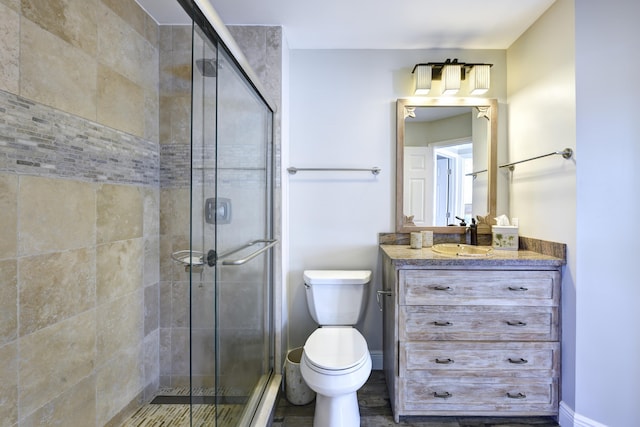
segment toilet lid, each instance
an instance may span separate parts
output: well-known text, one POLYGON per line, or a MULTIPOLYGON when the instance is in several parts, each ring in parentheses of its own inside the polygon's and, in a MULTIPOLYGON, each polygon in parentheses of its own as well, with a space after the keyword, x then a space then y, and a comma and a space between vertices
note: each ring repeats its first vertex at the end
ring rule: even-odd
POLYGON ((366 341, 362 335, 354 328, 348 327, 322 327, 313 332, 304 345, 304 352, 308 361, 320 368, 330 370, 343 370, 348 369, 361 363, 365 360, 368 354, 368 349, 366 341))

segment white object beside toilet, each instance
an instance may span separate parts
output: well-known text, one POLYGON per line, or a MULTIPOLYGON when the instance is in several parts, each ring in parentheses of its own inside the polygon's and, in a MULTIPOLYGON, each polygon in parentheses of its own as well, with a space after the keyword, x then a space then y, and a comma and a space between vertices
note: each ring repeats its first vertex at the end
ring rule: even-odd
POLYGON ((360 418, 357 396, 357 390, 362 387, 370 375, 372 364, 366 341, 359 331, 353 327, 361 317, 366 306, 368 285, 371 279, 371 271, 317 270, 309 270, 304 272, 307 303, 312 317, 320 326, 306 340, 300 366, 302 377, 310 388, 316 392, 316 402, 313 427, 360 427, 360 418))

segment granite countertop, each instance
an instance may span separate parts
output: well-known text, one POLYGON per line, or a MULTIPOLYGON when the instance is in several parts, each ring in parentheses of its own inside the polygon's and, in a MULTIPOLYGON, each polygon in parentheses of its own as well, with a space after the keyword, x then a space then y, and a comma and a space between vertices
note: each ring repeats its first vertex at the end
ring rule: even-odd
POLYGON ((410 266, 422 267, 437 266, 493 267, 496 266, 532 266, 557 268, 567 263, 564 259, 528 250, 508 251, 510 250, 493 250, 490 256, 476 257, 462 257, 443 255, 433 252, 431 248, 411 249, 409 245, 393 245, 381 244, 380 249, 392 262, 395 267, 410 266))

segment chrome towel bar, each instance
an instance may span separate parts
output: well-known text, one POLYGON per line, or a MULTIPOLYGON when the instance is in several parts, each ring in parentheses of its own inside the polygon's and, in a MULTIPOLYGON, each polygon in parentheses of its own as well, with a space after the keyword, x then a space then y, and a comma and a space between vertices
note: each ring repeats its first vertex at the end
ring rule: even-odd
POLYGON ((511 171, 514 165, 535 160, 546 157, 554 155, 561 155, 565 159, 570 159, 573 155, 573 150, 570 148, 566 148, 562 151, 557 151, 545 154, 527 159, 506 164, 501 165, 498 167, 503 168, 508 167, 511 171))
POLYGON ((286 170, 290 173, 289 174, 293 175, 300 171, 365 171, 370 172, 374 175, 378 175, 381 170, 379 167, 365 168, 302 168, 290 167, 286 170))
MULTIPOLYGON (((573 155, 573 150, 570 148, 566 148, 561 151, 557 151, 545 154, 527 159, 505 164, 499 166, 499 168, 509 168, 509 170, 513 171, 516 164, 527 162, 554 155, 561 155, 565 159, 570 159, 573 155)), ((487 168, 483 170, 476 171, 466 174, 466 176, 472 176, 475 178, 478 174, 482 173, 487 172, 487 168)))
POLYGON ((232 254, 258 243, 267 243, 267 245, 254 252, 247 256, 243 258, 234 260, 226 260, 221 263, 224 265, 233 265, 235 266, 242 265, 256 257, 262 253, 268 250, 277 244, 279 240, 270 240, 262 239, 252 241, 241 247, 231 251, 223 254, 218 257, 218 261, 219 260, 232 254))

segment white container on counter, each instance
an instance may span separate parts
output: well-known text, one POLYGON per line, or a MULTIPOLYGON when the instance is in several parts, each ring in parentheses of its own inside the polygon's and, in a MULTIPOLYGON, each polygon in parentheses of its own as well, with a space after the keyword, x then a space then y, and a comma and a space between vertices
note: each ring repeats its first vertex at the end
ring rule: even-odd
POLYGON ((504 226, 500 226, 492 225, 492 248, 500 250, 513 250, 517 251, 519 247, 518 238, 518 231, 519 227, 514 225, 504 226))

